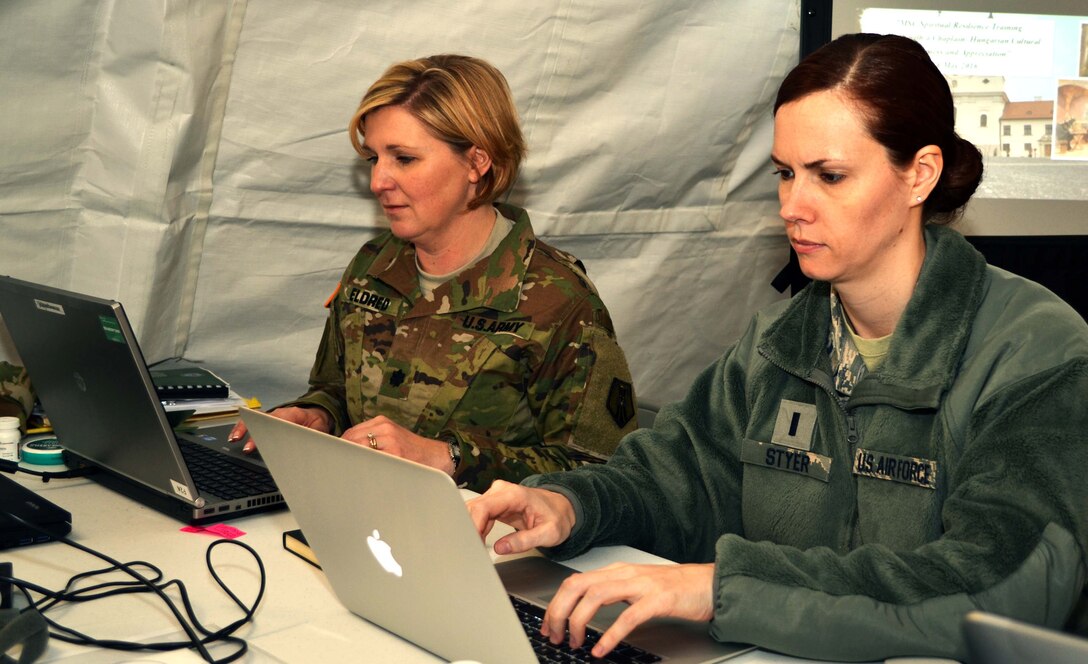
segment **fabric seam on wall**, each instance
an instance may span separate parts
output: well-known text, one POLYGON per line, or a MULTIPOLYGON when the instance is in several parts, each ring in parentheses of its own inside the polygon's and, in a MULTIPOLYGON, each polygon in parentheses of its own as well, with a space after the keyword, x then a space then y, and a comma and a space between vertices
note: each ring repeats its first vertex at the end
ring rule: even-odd
POLYGON ((214 102, 214 110, 209 113, 208 128, 201 160, 201 169, 196 185, 199 199, 195 211, 182 284, 174 342, 174 356, 183 357, 191 332, 201 263, 213 193, 213 178, 223 127, 233 68, 237 54, 248 0, 235 0, 231 10, 228 29, 224 37, 223 51, 218 72, 210 92, 214 102))

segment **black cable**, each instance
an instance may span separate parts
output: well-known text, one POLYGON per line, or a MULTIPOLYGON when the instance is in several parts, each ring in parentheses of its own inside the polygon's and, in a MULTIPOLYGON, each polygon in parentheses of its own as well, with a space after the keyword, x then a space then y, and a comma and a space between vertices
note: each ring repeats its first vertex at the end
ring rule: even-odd
POLYGON ((0 472, 5 472, 10 474, 14 474, 19 472, 42 478, 42 482, 48 482, 52 479, 74 478, 86 476, 97 470, 91 467, 76 468, 58 472, 50 471, 41 471, 31 470, 20 466, 18 461, 6 460, 0 460, 0 472))
MULTIPOLYGON (((134 565, 144 565, 154 570, 158 578, 162 579, 162 573, 152 565, 145 563, 116 564, 112 567, 74 576, 64 591, 52 593, 35 604, 43 611, 63 601, 87 601, 94 598, 126 593, 152 591, 159 595, 174 614, 179 623, 189 636, 189 640, 159 643, 133 643, 124 641, 95 639, 70 628, 65 627, 46 617, 47 623, 64 633, 51 635, 63 641, 127 651, 138 650, 151 650, 160 651, 193 648, 199 651, 205 660, 211 662, 230 662, 245 654, 247 647, 243 640, 229 635, 250 620, 263 594, 264 584, 264 571, 256 552, 243 543, 226 540, 218 540, 209 546, 209 552, 216 546, 225 542, 241 546, 253 554, 261 568, 262 582, 258 597, 251 609, 240 604, 246 616, 217 632, 211 632, 202 626, 196 616, 183 583, 175 580, 159 585, 143 577, 132 569, 134 565), (109 573, 118 570, 124 571, 135 578, 144 579, 139 583, 147 588, 134 588, 132 582, 115 581, 84 589, 72 589, 75 583, 91 574, 109 573), (190 621, 206 638, 199 638, 181 616, 175 605, 162 591, 175 584, 181 594, 190 621), (231 655, 215 661, 204 645, 217 641, 226 641, 234 644, 239 648, 231 655), (111 586, 117 587, 96 596, 83 597, 88 591, 111 586)), ((76 546, 95 555, 99 554, 84 547, 76 546)), ((229 595, 238 603, 237 598, 227 589, 229 595)), ((212 568, 213 577, 218 576, 212 568)), ((217 580, 222 588, 223 583, 217 580)))
MULTIPOLYGON (((15 577, 0 577, 21 591, 31 608, 38 610, 56 633, 51 631, 50 636, 69 643, 94 646, 125 651, 166 651, 182 649, 196 649, 205 661, 216 664, 225 664, 235 661, 248 651, 246 641, 232 634, 251 620, 264 595, 266 584, 266 572, 259 554, 249 545, 235 540, 219 539, 208 545, 205 557, 207 568, 218 585, 243 612, 243 617, 214 632, 204 627, 197 617, 184 584, 179 580, 163 581, 165 575, 156 566, 144 561, 123 563, 68 538, 47 533, 57 540, 106 561, 111 567, 79 573, 70 578, 62 591, 53 591, 15 577), (83 602, 117 595, 152 591, 164 602, 189 639, 182 641, 146 643, 96 639, 60 624, 44 615, 46 611, 64 602, 83 602), (239 546, 252 555, 259 569, 260 583, 255 601, 249 607, 229 588, 216 572, 212 559, 213 549, 225 544, 239 546), (135 581, 108 581, 81 588, 76 587, 81 581, 121 570, 135 581), (235 650, 224 658, 214 659, 206 645, 223 642, 236 646, 235 650), (183 616, 172 599, 164 592, 173 586, 180 595, 188 620, 183 616), (137 571, 136 567, 147 568, 152 579, 137 571), (41 599, 34 601, 29 591, 42 595, 41 599)), ((8 514, 15 520, 39 532, 47 531, 13 514, 8 514)))

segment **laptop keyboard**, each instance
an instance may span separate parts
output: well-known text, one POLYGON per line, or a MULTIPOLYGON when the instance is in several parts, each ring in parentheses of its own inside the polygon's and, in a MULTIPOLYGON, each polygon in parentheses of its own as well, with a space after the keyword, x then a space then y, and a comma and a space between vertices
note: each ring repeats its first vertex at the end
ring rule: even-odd
POLYGON ((178 441, 183 457, 195 484, 200 492, 210 494, 225 500, 234 500, 278 491, 268 472, 234 463, 227 456, 199 444, 179 439, 178 441))
POLYGON ((511 595, 510 599, 538 658, 539 662, 550 664, 568 664, 586 662, 595 662, 619 664, 650 664, 662 661, 661 657, 625 642, 621 642, 604 658, 591 657, 590 651, 601 636, 601 632, 587 627, 585 642, 579 649, 572 649, 565 644, 555 645, 539 633, 545 609, 511 595))

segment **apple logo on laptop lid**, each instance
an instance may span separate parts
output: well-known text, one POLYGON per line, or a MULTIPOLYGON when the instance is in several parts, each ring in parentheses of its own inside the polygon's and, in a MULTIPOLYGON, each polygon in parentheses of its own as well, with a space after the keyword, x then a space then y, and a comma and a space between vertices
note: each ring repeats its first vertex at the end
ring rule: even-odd
POLYGON ((367 544, 373 556, 385 571, 398 577, 402 577, 403 573, 402 567, 396 560, 393 554, 391 546, 385 541, 380 538, 379 530, 375 529, 370 536, 367 537, 367 544))

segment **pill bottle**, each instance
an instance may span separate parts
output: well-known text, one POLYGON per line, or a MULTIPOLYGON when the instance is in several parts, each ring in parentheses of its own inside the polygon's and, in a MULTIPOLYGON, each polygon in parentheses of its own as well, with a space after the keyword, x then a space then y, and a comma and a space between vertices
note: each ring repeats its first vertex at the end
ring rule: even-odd
POLYGON ((0 460, 19 461, 19 443, 21 439, 20 424, 20 420, 16 417, 7 416, 5 417, 0 417, 0 460))

